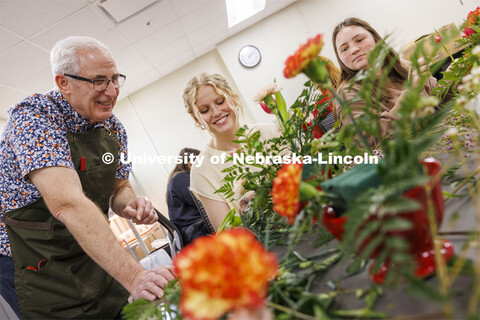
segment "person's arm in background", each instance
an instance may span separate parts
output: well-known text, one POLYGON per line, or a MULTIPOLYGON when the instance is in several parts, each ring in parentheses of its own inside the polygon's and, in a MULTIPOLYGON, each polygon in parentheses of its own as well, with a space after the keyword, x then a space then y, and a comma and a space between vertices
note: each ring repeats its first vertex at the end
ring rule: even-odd
POLYGON ((53 216, 59 220, 65 225, 88 255, 126 288, 135 299, 142 298, 153 301, 163 295, 163 287, 174 278, 171 267, 160 267, 151 271, 144 270, 127 251, 122 248, 111 231, 103 214, 97 206, 84 195, 78 175, 73 169, 62 167, 48 167, 32 171, 27 175, 40 192, 53 216))
POLYGON ((190 177, 189 173, 185 172, 182 172, 177 174, 173 179, 172 177, 172 191, 177 197, 181 199, 182 202, 186 203, 190 206, 196 208, 196 205, 193 199, 189 190, 190 184, 190 177))
POLYGON ((210 221, 215 230, 218 231, 218 229, 227 215, 230 209, 226 202, 214 200, 200 195, 197 195, 199 199, 202 203, 206 211, 210 221))
MULTIPOLYGON (((380 123, 382 137, 386 136, 390 133, 392 126, 392 120, 398 119, 398 113, 407 93, 407 90, 402 90, 391 109, 389 109, 383 104, 379 102, 378 104, 381 108, 380 123)), ((360 88, 360 84, 354 84, 350 89, 347 84, 341 84, 338 90, 339 96, 343 98, 343 100, 349 104, 353 118, 355 119, 364 113, 365 103, 363 100, 355 100, 357 93, 360 88)), ((409 78, 411 79, 413 88, 417 85, 420 79, 420 75, 424 75, 430 71, 424 59, 420 58, 418 61, 419 67, 418 69, 412 68, 409 62, 404 62, 409 69, 409 78)), ((351 117, 341 113, 343 108, 336 103, 336 117, 340 120, 342 125, 352 123, 351 117)), ((428 89, 432 77, 428 77, 427 79, 426 88, 428 89)), ((427 94, 431 93, 427 89, 427 94)))
MULTIPOLYGON (((347 103, 350 109, 351 116, 345 113, 342 106, 336 100, 335 105, 335 118, 340 121, 340 127, 353 123, 351 117, 356 119, 364 114, 366 105, 365 101, 357 98, 357 93, 360 88, 360 84, 355 84, 352 88, 348 88, 348 85, 341 85, 338 90, 339 95, 345 103, 347 103)), ((390 110, 380 102, 379 107, 381 108, 380 121, 380 127, 383 138, 390 132, 392 119, 396 119, 396 115, 397 109, 393 110, 395 107, 390 110)), ((370 141, 371 144, 376 144, 376 141, 370 141)), ((400 94, 403 98, 404 93, 400 94)))

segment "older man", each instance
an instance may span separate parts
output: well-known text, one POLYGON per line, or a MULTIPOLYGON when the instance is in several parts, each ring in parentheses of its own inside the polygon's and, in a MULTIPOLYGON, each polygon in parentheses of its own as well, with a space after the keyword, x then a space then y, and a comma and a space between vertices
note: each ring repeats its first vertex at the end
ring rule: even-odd
POLYGON ((0 213, 1 295, 24 318, 91 318, 100 319, 116 318, 130 295, 153 300, 163 295, 162 287, 173 278, 171 267, 160 267, 151 271, 144 270, 118 243, 107 223, 106 214, 109 207, 117 214, 140 224, 150 224, 158 220, 150 202, 144 198, 135 196, 128 179, 131 167, 118 161, 120 152, 127 152, 127 137, 122 124, 112 113, 125 76, 118 72, 112 55, 103 44, 89 37, 70 37, 58 42, 51 51, 51 63, 56 89, 44 94, 33 94, 9 110, 9 117, 0 145, 0 213))

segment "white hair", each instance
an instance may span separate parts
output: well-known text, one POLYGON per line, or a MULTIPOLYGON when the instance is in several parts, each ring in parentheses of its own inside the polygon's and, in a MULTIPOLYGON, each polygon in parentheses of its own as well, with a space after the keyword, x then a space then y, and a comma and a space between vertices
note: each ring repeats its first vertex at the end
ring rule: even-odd
POLYGON ((54 78, 58 74, 70 73, 76 75, 79 71, 79 66, 78 51, 82 49, 99 50, 104 50, 111 54, 110 50, 101 42, 91 37, 81 36, 71 36, 61 40, 59 40, 50 51, 51 70, 54 78))

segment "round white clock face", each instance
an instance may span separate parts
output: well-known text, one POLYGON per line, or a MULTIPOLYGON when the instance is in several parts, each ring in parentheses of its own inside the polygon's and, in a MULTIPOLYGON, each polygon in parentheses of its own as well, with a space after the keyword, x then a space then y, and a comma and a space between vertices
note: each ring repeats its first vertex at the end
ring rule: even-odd
POLYGON ((240 49, 238 59, 239 57, 239 62, 244 66, 249 68, 254 67, 259 64, 259 63, 261 59, 261 55, 259 49, 252 45, 246 45, 240 49))

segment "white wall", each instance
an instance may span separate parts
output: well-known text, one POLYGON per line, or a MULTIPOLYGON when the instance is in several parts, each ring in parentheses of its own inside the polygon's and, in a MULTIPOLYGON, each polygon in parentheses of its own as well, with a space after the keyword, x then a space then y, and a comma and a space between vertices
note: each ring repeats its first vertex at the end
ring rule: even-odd
MULTIPOLYGON (((454 22, 458 25, 463 22, 469 12, 478 6, 478 0, 462 0, 463 4, 458 0, 300 0, 288 7, 224 41, 217 46, 218 52, 214 50, 149 86, 133 94, 118 103, 115 112, 127 128, 131 154, 141 155, 145 153, 152 155, 177 155, 179 150, 186 146, 202 149, 209 139, 207 134, 194 126, 193 120, 186 113, 182 98, 183 89, 190 78, 200 72, 213 71, 225 75, 240 94, 247 113, 246 119, 253 119, 260 122, 273 121, 273 116, 266 114, 252 102, 252 98, 260 88, 276 80, 280 85, 288 104, 292 104, 300 93, 306 78, 302 74, 292 79, 285 79, 283 75, 284 61, 290 55, 304 42, 318 33, 323 33, 325 45, 321 53, 336 62, 331 40, 331 32, 337 23, 348 17, 354 16, 367 20, 382 36, 393 34, 391 45, 398 50, 408 42, 424 34, 432 32, 444 25, 454 22), (238 62, 238 50, 246 44, 253 44, 261 50, 262 58, 261 64, 252 69, 242 68, 238 62)), ((163 213, 168 213, 164 200, 167 177, 174 164, 142 164, 134 163, 134 174, 138 190, 146 194, 163 213)))
POLYGON ((3 130, 6 124, 6 120, 0 119, 0 137, 2 136, 3 130))

